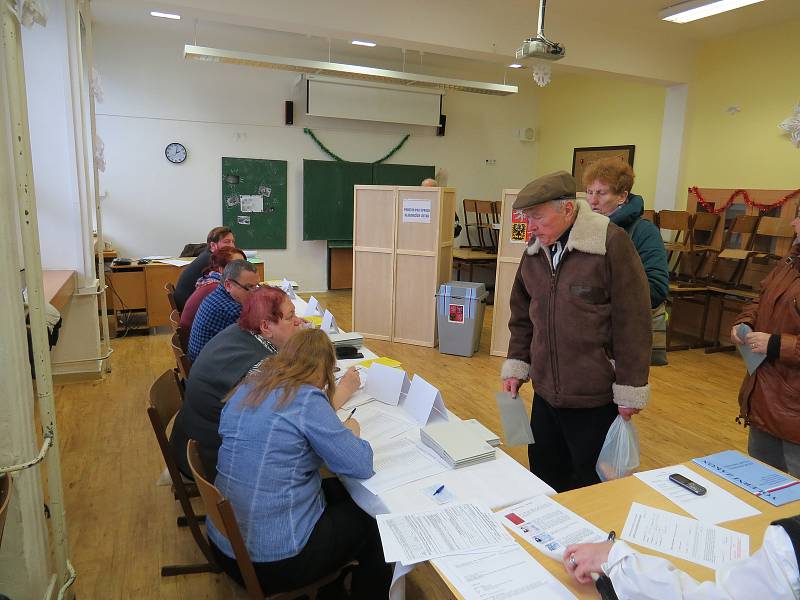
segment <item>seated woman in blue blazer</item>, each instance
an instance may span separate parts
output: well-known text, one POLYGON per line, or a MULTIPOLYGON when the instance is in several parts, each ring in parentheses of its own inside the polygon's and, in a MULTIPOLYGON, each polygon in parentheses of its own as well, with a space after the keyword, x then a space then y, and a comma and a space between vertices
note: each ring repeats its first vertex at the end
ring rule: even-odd
MULTIPOLYGON (((325 332, 307 329, 295 334, 278 354, 269 359, 269 369, 252 374, 235 390, 222 411, 219 430, 223 442, 218 455, 216 485, 230 501, 264 591, 269 594, 301 587, 334 571, 355 558, 360 562, 352 577, 352 598, 372 599, 387 598, 391 579, 391 567, 385 563, 376 521, 357 506, 337 478, 322 479, 318 470, 324 463, 333 473, 365 479, 373 475, 373 453, 369 442, 359 439, 360 427, 354 418, 341 423, 329 401, 335 394, 335 352, 325 332)), ((229 541, 208 521, 208 536, 224 570, 241 583, 241 578, 229 541)))

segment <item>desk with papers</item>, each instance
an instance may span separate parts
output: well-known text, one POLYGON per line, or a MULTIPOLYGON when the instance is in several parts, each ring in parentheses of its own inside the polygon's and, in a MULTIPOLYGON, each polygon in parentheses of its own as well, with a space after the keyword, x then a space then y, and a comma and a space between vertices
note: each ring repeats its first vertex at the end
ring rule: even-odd
MULTIPOLYGON (((533 537, 504 521, 504 509, 538 497, 540 506, 554 502, 576 515, 577 529, 599 541, 611 529, 638 550, 666 558, 699 581, 714 579, 714 569, 703 565, 702 549, 694 548, 694 561, 678 558, 685 549, 673 546, 671 555, 653 549, 658 543, 647 540, 653 533, 634 529, 629 521, 636 516, 651 527, 668 526, 683 531, 688 538, 696 530, 716 538, 715 558, 706 549, 706 564, 739 556, 749 556, 761 546, 765 529, 772 521, 800 513, 800 502, 775 506, 691 462, 559 494, 498 448, 496 459, 453 470, 420 442, 420 426, 400 402, 394 405, 378 401, 361 390, 339 414, 344 421, 354 406, 358 406, 354 417, 362 424, 362 437, 373 445, 377 472, 382 473, 384 464, 393 462, 401 468, 388 467, 389 476, 363 481, 346 478, 342 481, 361 508, 370 514, 399 519, 395 528, 407 523, 406 539, 413 547, 413 531, 441 511, 458 506, 469 515, 476 509, 496 511, 495 518, 508 527, 516 543, 484 543, 482 549, 431 559, 431 563, 457 598, 472 600, 500 597, 521 600, 532 596, 546 598, 598 598, 594 585, 580 585, 566 572, 558 557, 564 550, 556 545, 529 543, 524 536, 533 537), (709 497, 703 500, 683 495, 663 482, 665 473, 680 472, 707 487, 709 497), (442 486, 449 492, 446 506, 432 493, 442 486), (489 591, 505 590, 503 596, 493 596, 489 591)), ((403 577, 414 567, 397 562, 390 598, 404 597, 403 577)), ((360 348, 364 358, 337 362, 342 370, 377 356, 366 347, 360 348)), ((298 314, 303 314, 305 301, 294 299, 298 314)), ((460 419, 445 409, 450 421, 460 419)), ((402 552, 396 544, 391 552, 402 552)), ((446 539, 447 531, 436 533, 446 539)))

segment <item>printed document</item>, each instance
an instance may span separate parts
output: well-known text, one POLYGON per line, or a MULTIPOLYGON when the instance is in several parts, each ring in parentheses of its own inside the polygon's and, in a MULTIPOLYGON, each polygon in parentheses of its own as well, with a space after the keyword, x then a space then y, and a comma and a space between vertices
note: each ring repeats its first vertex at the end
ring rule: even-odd
POLYGON ((607 534, 592 524, 549 497, 543 495, 532 498, 509 507, 499 512, 503 523, 543 553, 550 557, 560 561, 567 547, 571 544, 601 542, 607 540, 607 534))
POLYGON ((749 556, 749 536, 744 534, 634 502, 631 506, 621 537, 625 540, 653 550, 715 569, 723 564, 741 559, 749 556))
POLYGON ((389 490, 426 477, 447 471, 448 467, 429 451, 418 444, 404 437, 382 441, 380 445, 373 444, 373 468, 375 475, 366 480, 362 480, 362 484, 375 495, 379 495, 389 490))
POLYGON ((435 566, 452 584, 466 600, 528 600, 532 598, 539 600, 567 600, 576 598, 569 590, 532 557, 525 549, 518 545, 494 551, 451 556, 439 558, 432 561, 435 566))
POLYGON ((400 562, 405 565, 413 564, 434 558, 450 555, 468 553, 483 549, 496 549, 502 546, 516 545, 513 539, 496 520, 493 514, 487 509, 468 503, 448 505, 428 511, 413 513, 376 515, 386 562, 400 562))
POLYGON ((638 473, 635 476, 699 520, 711 524, 715 524, 761 514, 759 511, 682 464, 638 473), (672 482, 668 477, 674 473, 678 473, 706 488, 706 494, 699 496, 672 482))

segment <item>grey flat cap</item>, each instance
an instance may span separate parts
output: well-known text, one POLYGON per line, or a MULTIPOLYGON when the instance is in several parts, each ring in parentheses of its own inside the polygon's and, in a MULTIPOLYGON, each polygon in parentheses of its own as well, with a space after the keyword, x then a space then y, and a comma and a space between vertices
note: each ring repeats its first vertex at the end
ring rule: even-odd
POLYGON ((519 193, 513 205, 513 209, 522 210, 550 201, 576 198, 576 186, 574 178, 565 171, 557 171, 557 172, 542 176, 527 184, 519 193))

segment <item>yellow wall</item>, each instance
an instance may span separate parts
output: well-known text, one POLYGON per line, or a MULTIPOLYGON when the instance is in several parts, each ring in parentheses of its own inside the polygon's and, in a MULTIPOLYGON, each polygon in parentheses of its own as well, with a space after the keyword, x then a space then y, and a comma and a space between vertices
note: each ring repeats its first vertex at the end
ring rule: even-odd
POLYGON ((665 96, 665 87, 605 76, 566 74, 555 72, 551 83, 537 93, 538 133, 536 176, 558 170, 571 171, 574 147, 621 145, 635 144, 634 168, 636 176, 633 192, 642 195, 647 206, 652 206, 655 193, 665 96))
MULTIPOLYGON (((800 101, 800 45, 796 42, 800 21, 795 21, 715 40, 700 49, 690 84, 687 132, 684 149, 684 190, 689 186, 731 188, 795 189, 800 187, 800 149, 795 148, 787 136, 777 125, 792 114, 794 106, 800 101), (739 105, 742 111, 732 116, 725 110, 730 105, 739 105)), ((686 194, 679 191, 679 204, 686 201, 686 194)))

